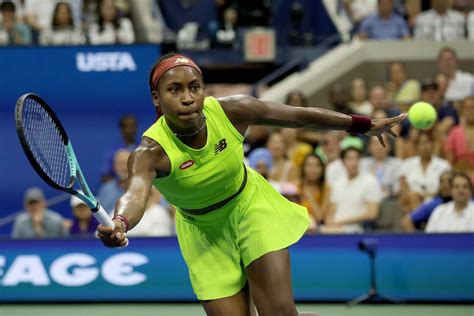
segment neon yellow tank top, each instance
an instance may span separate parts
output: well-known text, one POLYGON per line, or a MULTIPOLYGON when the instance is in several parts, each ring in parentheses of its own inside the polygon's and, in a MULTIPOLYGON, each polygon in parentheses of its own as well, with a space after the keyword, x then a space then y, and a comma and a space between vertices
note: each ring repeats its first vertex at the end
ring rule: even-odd
POLYGON ((184 144, 176 137, 167 124, 163 116, 148 129, 143 135, 157 141, 163 148, 171 163, 171 173, 167 176, 154 179, 153 184, 170 203, 182 209, 201 209, 217 203, 226 199, 238 191, 244 178, 243 151, 243 137, 235 128, 227 117, 218 101, 213 97, 206 97, 204 102, 203 112, 206 117, 207 133, 207 141, 204 147, 200 149, 194 149, 184 144))

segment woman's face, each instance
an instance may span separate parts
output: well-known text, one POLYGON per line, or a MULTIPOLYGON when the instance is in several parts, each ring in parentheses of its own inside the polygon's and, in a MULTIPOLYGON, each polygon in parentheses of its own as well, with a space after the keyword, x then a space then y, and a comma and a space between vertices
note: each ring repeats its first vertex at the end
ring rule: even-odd
POLYGON ((401 84, 405 81, 406 77, 405 71, 402 66, 401 64, 395 63, 390 66, 390 77, 393 82, 400 85, 401 84))
POLYGON ((308 157, 305 162, 303 167, 304 177, 307 181, 312 182, 316 182, 321 178, 323 170, 323 165, 322 167, 320 160, 313 156, 308 156, 308 157))
POLYGON ((361 79, 355 79, 352 83, 352 97, 354 101, 359 102, 365 101, 367 98, 367 90, 365 82, 361 79))
POLYGON ((56 15, 56 21, 58 24, 58 25, 63 27, 71 25, 72 18, 71 17, 68 5, 64 3, 62 3, 58 5, 58 7, 56 15))
POLYGON ((173 127, 175 131, 181 131, 189 129, 194 129, 202 124, 202 113, 204 98, 204 85, 201 74, 193 68, 188 66, 179 66, 169 70, 163 75, 159 81, 157 91, 152 92, 153 101, 156 106, 160 107, 162 112, 165 116, 168 123, 173 127))
POLYGON ((109 22, 113 21, 117 15, 117 11, 112 0, 105 0, 101 2, 100 13, 105 22, 109 22))
POLYGON ((271 153, 273 158, 284 158, 285 156, 285 146, 282 135, 278 133, 274 133, 270 135, 268 142, 267 147, 271 153))
POLYGON ((427 135, 423 134, 422 133, 419 137, 417 145, 418 155, 422 158, 430 158, 433 154, 433 143, 431 139, 427 135))

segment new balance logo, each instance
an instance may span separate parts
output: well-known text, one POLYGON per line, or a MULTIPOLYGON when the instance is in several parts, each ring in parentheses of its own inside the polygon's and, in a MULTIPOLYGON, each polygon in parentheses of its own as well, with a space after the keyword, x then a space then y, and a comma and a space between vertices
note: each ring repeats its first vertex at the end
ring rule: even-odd
POLYGON ((189 59, 185 58, 177 58, 175 62, 175 64, 182 63, 188 63, 189 61, 189 59))
POLYGON ((218 153, 223 151, 227 146, 226 140, 225 138, 221 140, 220 139, 219 143, 215 144, 214 147, 214 155, 217 155, 218 153))

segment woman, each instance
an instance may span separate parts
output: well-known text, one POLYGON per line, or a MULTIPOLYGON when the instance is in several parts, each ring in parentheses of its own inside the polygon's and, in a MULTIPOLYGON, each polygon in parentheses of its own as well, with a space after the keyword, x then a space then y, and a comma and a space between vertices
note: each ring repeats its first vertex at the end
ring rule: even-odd
POLYGON ((421 90, 419 82, 415 80, 411 79, 407 79, 406 71, 404 66, 400 63, 392 63, 389 67, 389 81, 387 84, 387 88, 388 96, 391 101, 393 105, 397 106, 403 111, 405 107, 420 99, 421 90))
POLYGON ((316 108, 298 108, 241 95, 222 98, 204 97, 204 85, 200 68, 190 59, 180 55, 170 54, 162 57, 150 73, 150 85, 153 102, 160 117, 144 134, 141 144, 129 159, 129 178, 126 192, 117 204, 114 218, 115 228, 99 226, 99 236, 106 246, 115 247, 126 245, 126 231, 137 225, 143 214, 151 186, 155 185, 167 200, 176 206, 176 228, 181 250, 188 267, 193 288, 208 315, 250 315, 250 292, 260 315, 297 315, 292 294, 288 247, 299 239, 308 228, 308 217, 306 209, 283 198, 255 171, 244 166, 242 145, 244 133, 251 124, 346 130, 382 137, 385 132, 395 135, 390 129, 404 118, 405 114, 377 122, 360 116, 351 116, 316 108))
POLYGON ((359 114, 366 115, 370 116, 372 114, 373 108, 372 104, 368 100, 368 92, 367 85, 364 79, 360 78, 357 78, 352 81, 351 86, 351 98, 350 107, 353 113, 359 114))
POLYGON ((326 217, 329 209, 330 187, 325 181, 325 167, 324 163, 320 157, 313 153, 311 153, 305 157, 302 167, 302 179, 300 187, 301 197, 300 204, 308 209, 310 220, 310 224, 308 232, 313 233, 317 231, 317 225, 322 223, 326 217))
POLYGON ((85 44, 86 40, 85 36, 80 28, 74 26, 73 18, 70 4, 66 2, 58 2, 55 6, 50 28, 41 31, 39 40, 41 45, 78 45, 85 44))
POLYGON ((114 4, 113 0, 100 0, 97 9, 98 22, 89 26, 89 39, 91 44, 95 45, 118 44, 131 44, 135 42, 135 35, 132 23, 128 18, 120 16, 118 11, 114 4))

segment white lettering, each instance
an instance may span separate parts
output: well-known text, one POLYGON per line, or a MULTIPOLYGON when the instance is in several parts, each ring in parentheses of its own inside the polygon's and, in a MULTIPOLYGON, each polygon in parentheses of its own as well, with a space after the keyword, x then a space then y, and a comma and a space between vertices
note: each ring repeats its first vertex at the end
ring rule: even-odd
POLYGON ((99 276, 99 268, 91 267, 90 266, 96 263, 95 258, 89 255, 80 253, 72 253, 61 257, 60 257, 52 263, 49 270, 51 278, 58 283, 65 286, 82 286, 91 283, 99 276))
POLYGON ((2 282, 3 286, 15 286, 22 282, 29 283, 36 286, 46 286, 50 284, 50 281, 47 274, 40 257, 36 255, 18 255, 15 259, 5 274, 2 282))
POLYGON ((103 263, 101 271, 102 275, 106 281, 115 285, 122 286, 129 286, 136 285, 143 282, 147 279, 146 275, 138 272, 134 272, 132 268, 148 263, 149 259, 147 257, 138 253, 124 253, 122 254, 115 255, 109 258, 103 263))
POLYGON ((137 66, 132 56, 129 52, 101 52, 97 53, 76 53, 76 66, 79 71, 84 72, 94 72, 117 71, 136 71, 137 66))

